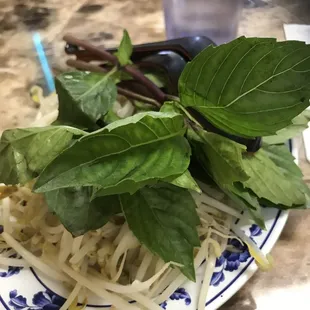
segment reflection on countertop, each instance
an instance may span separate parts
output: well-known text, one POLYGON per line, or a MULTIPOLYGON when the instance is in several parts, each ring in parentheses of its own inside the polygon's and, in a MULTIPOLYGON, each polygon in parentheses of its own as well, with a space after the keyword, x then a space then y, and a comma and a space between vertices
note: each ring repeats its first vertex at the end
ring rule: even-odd
MULTIPOLYGON (((31 35, 33 31, 40 31, 50 62, 55 73, 66 68, 63 49, 62 34, 69 32, 81 38, 90 40, 95 44, 102 44, 108 47, 117 45, 121 37, 123 27, 128 30, 134 43, 160 40, 164 38, 164 26, 160 0, 87 0, 59 0, 41 1, 31 0, 24 2, 13 0, 0 0, 0 131, 6 128, 26 125, 34 118, 37 108, 30 99, 29 90, 32 85, 42 83, 42 75, 38 65, 32 43, 31 35)), ((270 310, 274 309, 289 310, 296 307, 300 310, 309 310, 310 272, 310 212, 304 211, 292 211, 284 232, 272 253, 275 261, 274 269, 267 273, 259 272, 231 299, 220 310, 270 310)), ((310 2, 306 0, 245 0, 247 6, 244 10, 239 31, 240 35, 267 37, 275 37, 280 40, 284 40, 283 23, 310 23, 310 2)), ((300 163, 306 177, 310 177, 310 170, 308 165, 305 161, 302 146, 301 150, 300 163)))

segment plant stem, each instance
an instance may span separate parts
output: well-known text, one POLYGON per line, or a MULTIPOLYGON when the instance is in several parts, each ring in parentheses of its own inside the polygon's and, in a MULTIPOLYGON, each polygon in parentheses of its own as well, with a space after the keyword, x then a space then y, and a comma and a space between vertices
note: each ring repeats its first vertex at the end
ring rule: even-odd
POLYGON ((118 71, 118 70, 116 66, 111 69, 111 70, 107 72, 106 76, 107 78, 111 78, 111 76, 114 76, 112 75, 118 71))
POLYGON ((143 96, 137 93, 135 93, 126 89, 118 87, 119 94, 120 94, 126 97, 136 100, 146 103, 150 104, 159 108, 161 107, 161 104, 154 99, 143 96))
MULTIPOLYGON (((73 67, 80 70, 84 70, 93 72, 104 73, 109 72, 105 69, 99 66, 90 64, 86 62, 78 60, 77 60, 70 59, 66 62, 68 66, 73 67)), ((150 104, 159 108, 161 107, 161 104, 154 99, 146 97, 136 93, 120 87, 117 87, 118 93, 126 97, 146 103, 150 104)))
POLYGON ((159 88, 150 80, 146 77, 145 77, 143 73, 134 66, 130 65, 126 65, 121 68, 117 57, 111 54, 102 48, 98 48, 87 42, 76 38, 71 35, 66 35, 62 38, 68 43, 81 47, 86 50, 91 52, 103 60, 108 61, 114 65, 119 67, 123 70, 129 74, 135 79, 141 83, 151 92, 154 97, 158 102, 163 103, 166 99, 166 94, 159 88))
POLYGON ((67 43, 81 47, 86 50, 91 52, 103 60, 108 61, 114 65, 118 66, 117 65, 119 64, 118 61, 117 57, 113 55, 101 48, 98 48, 87 42, 83 40, 80 40, 71 35, 68 34, 63 37, 63 38, 67 43))
POLYGON ((182 110, 189 120, 195 124, 196 125, 200 127, 198 128, 200 128, 204 127, 191 115, 189 111, 188 111, 181 105, 180 98, 176 96, 166 94, 166 100, 170 100, 173 101, 176 106, 181 110, 182 110))
POLYGON ((178 103, 180 103, 180 98, 179 97, 167 94, 166 95, 166 99, 167 101, 170 100, 174 101, 178 103))
POLYGON ((182 110, 189 120, 193 122, 193 123, 201 128, 203 128, 203 126, 188 112, 179 102, 175 102, 176 106, 181 110, 182 110))
POLYGON ((166 98, 166 94, 150 80, 140 71, 135 67, 131 65, 127 65, 123 67, 123 70, 129 74, 135 79, 140 82, 147 88, 157 101, 161 103, 161 104, 165 102, 166 98))
POLYGON ((81 70, 93 72, 103 73, 107 73, 108 71, 103 68, 99 66, 95 65, 79 60, 68 59, 66 63, 68 66, 81 70))

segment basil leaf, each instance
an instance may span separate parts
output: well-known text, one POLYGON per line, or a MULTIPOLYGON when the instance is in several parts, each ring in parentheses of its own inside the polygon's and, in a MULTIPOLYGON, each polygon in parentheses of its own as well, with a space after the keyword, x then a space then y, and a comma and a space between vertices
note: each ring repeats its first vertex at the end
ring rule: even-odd
POLYGON ((183 265, 180 270, 191 280, 195 282, 195 273, 193 257, 193 253, 194 247, 200 246, 200 243, 196 227, 200 222, 196 210, 196 204, 188 191, 168 184, 163 184, 160 186, 151 188, 147 187, 140 190, 133 195, 125 194, 120 196, 121 205, 126 219, 130 228, 139 241, 143 244, 153 253, 158 255, 166 262, 175 262, 183 265))
POLYGON ((263 147, 262 147, 264 151, 268 156, 282 171, 285 175, 290 176, 301 179, 303 178, 303 175, 300 169, 294 162, 295 158, 294 157, 291 153, 286 145, 263 145, 263 147))
POLYGON ((229 43, 216 47, 210 46, 194 58, 192 62, 187 64, 179 80, 179 89, 181 104, 186 107, 192 107, 201 113, 215 126, 229 133, 241 136, 251 137, 271 135, 290 124, 291 120, 300 113, 309 105, 310 91, 310 46, 298 41, 277 42, 273 39, 257 38, 246 38, 242 37, 229 43))
POLYGON ((189 136, 194 147, 194 153, 197 159, 204 169, 205 169, 206 175, 211 175, 219 188, 237 204, 235 205, 243 210, 247 210, 257 225, 265 229, 264 219, 261 213, 261 208, 256 197, 249 193, 239 182, 247 180, 249 178, 244 169, 242 154, 245 150, 244 146, 216 134, 206 132, 200 129, 199 132, 195 132, 189 131, 189 136))
POLYGON ((133 102, 135 110, 135 114, 143 112, 152 111, 157 111, 157 108, 153 105, 139 101, 135 100, 133 102))
POLYGON ((310 120, 310 110, 306 110, 292 120, 292 124, 280 130, 276 133, 276 135, 264 137, 263 142, 269 144, 280 144, 284 143, 288 140, 297 136, 303 132, 304 130, 308 128, 308 124, 310 120))
POLYGON ((84 187, 80 188, 69 188, 56 190, 45 193, 46 201, 50 211, 55 213, 67 230, 75 236, 81 235, 91 230, 95 230, 100 228, 107 223, 111 216, 122 212, 118 197, 114 196, 101 197, 91 201, 92 191, 92 187, 84 187))
POLYGON ((199 193, 201 193, 201 190, 194 178, 193 178, 188 170, 186 170, 182 175, 176 178, 170 182, 172 184, 179 187, 195 191, 199 193))
POLYGON ((265 207, 270 208, 274 208, 282 210, 288 210, 293 209, 302 210, 309 209, 309 203, 307 200, 304 204, 298 205, 293 205, 289 207, 282 204, 275 204, 265 199, 260 199, 260 203, 265 207))
MULTIPOLYGON (((86 126, 81 126, 68 122, 58 120, 54 120, 56 121, 52 122, 50 126, 65 126, 74 128, 80 130, 85 131, 89 128, 84 127, 86 126)), ((84 133, 87 134, 87 132, 84 133)))
POLYGON ((295 182, 298 187, 300 187, 307 196, 310 197, 310 190, 307 184, 303 180, 303 176, 302 172, 298 166, 294 163, 295 158, 294 158, 286 145, 263 145, 264 150, 269 157, 287 177, 291 179, 291 182, 295 182))
POLYGON ((144 72, 144 75, 150 80, 158 87, 160 88, 164 88, 169 82, 169 81, 166 76, 164 71, 160 71, 158 70, 154 72, 144 72))
POLYGON ((115 54, 118 58, 119 62, 121 66, 124 66, 131 63, 130 59, 133 49, 132 43, 128 33, 127 30, 124 30, 123 33, 123 37, 121 41, 120 45, 117 52, 115 54))
POLYGON ((246 189, 244 189, 242 185, 240 183, 236 183, 227 187, 224 191, 236 204, 237 206, 242 208, 243 210, 247 210, 249 214, 254 221, 260 228, 265 229, 266 229, 264 218, 262 214, 262 209, 260 204, 256 196, 255 196, 246 189))
POLYGON ((0 144, 0 181, 9 184, 23 184, 37 176, 53 159, 67 147, 70 145, 74 136, 80 136, 86 134, 86 133, 75 128, 63 126, 47 126, 49 127, 22 128, 12 129, 4 131, 1 137, 0 144))
POLYGON ((34 187, 37 192, 44 192, 59 188, 82 186, 95 186, 101 188, 97 195, 109 195, 126 192, 133 193, 147 184, 153 184, 160 180, 166 180, 171 181, 185 172, 189 164, 191 151, 187 141, 183 136, 185 129, 184 119, 182 115, 174 113, 146 112, 114 122, 101 130, 87 136, 68 149, 55 159, 40 175, 34 187))
POLYGON ((182 114, 182 112, 177 106, 177 104, 173 101, 167 101, 161 106, 160 111, 163 112, 173 112, 177 113, 182 114))
POLYGON ((74 124, 81 127, 85 127, 91 129, 97 129, 96 122, 109 111, 116 99, 117 92, 116 87, 112 80, 107 76, 102 74, 77 71, 67 72, 56 77, 56 88, 59 100, 59 112, 58 121, 74 124))
POLYGON ((248 176, 245 171, 243 164, 242 153, 246 151, 246 147, 231 140, 216 134, 207 132, 200 129, 198 135, 203 144, 198 142, 199 146, 198 147, 196 157, 206 157, 201 159, 203 163, 210 172, 216 182, 222 186, 232 184, 237 181, 244 181, 248 179, 248 176))
POLYGON ((284 160, 280 167, 270 158, 268 153, 262 148, 254 154, 245 154, 243 159, 245 170, 250 177, 247 181, 243 182, 244 187, 251 189, 259 198, 263 198, 268 200, 275 204, 282 204, 289 207, 296 205, 304 204, 306 200, 304 189, 300 186, 300 182, 294 182, 294 179, 288 171, 292 171, 295 164, 293 161, 284 160))
POLYGON ((109 110, 107 114, 103 117, 103 121, 105 124, 109 124, 121 119, 112 109, 110 110, 109 110))

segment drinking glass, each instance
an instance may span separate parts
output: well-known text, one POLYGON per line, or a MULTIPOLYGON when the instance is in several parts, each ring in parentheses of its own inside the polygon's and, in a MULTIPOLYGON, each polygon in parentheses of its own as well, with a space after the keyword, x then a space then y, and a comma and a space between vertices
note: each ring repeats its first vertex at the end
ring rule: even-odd
POLYGON ((228 42, 236 38, 238 29, 238 24, 243 6, 244 0, 163 0, 166 28, 166 34, 168 39, 178 38, 188 36, 205 36, 209 38, 218 45, 228 42))

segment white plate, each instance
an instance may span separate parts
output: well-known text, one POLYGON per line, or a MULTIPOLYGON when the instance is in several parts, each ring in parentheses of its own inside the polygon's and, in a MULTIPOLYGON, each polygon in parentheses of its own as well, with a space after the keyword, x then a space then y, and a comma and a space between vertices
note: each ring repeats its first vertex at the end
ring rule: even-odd
MULTIPOLYGON (((11 268, 4 270, 0 268, 0 309, 15 310, 59 310, 61 305, 64 303, 64 298, 68 293, 62 285, 54 282, 32 269, 11 268)), ((212 278, 212 286, 209 292, 205 310, 215 310, 226 301, 242 287, 249 279, 257 269, 256 264, 250 256, 246 248, 242 246, 239 242, 233 240, 233 245, 239 249, 239 253, 234 253, 225 251, 220 259, 217 260, 217 266, 214 274, 212 278)), ((247 235, 252 237, 264 253, 268 253, 275 244, 285 224, 288 213, 274 209, 263 209, 267 230, 262 232, 255 224, 251 226, 243 222, 236 223, 247 235)), ((196 310, 197 299, 199 290, 202 280, 203 270, 203 266, 198 270, 196 283, 189 282, 175 292, 168 301, 161 305, 163 309, 172 310, 196 310)), ((89 303, 88 310, 108 307, 110 306, 98 298, 94 297, 89 299, 89 303)))

